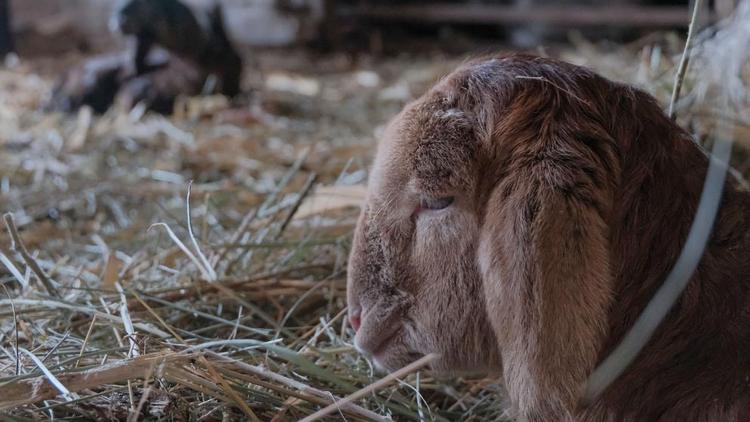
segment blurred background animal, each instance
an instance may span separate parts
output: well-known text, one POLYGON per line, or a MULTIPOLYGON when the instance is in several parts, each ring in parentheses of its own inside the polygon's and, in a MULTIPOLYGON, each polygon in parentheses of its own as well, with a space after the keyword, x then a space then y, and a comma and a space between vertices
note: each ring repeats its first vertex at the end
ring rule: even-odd
MULTIPOLYGON (((70 113, 74 112, 84 105, 91 107, 94 112, 100 114, 105 112, 109 109, 123 84, 135 77, 136 73, 131 54, 126 51, 114 53, 107 53, 91 57, 67 70, 56 82, 53 88, 49 99, 44 106, 44 110, 70 113)), ((151 71, 155 71, 167 65, 170 60, 164 52, 155 51, 145 60, 151 71)))
POLYGON ((73 112, 85 105, 91 107, 95 113, 104 113, 111 105, 123 81, 132 76, 134 72, 130 65, 131 61, 128 53, 123 52, 111 54, 105 54, 87 59, 82 63, 69 69, 56 83, 52 91, 50 100, 44 108, 51 111, 73 112))
POLYGON ((167 64, 151 71, 146 74, 133 77, 123 83, 118 92, 115 100, 128 110, 139 103, 145 104, 148 109, 161 114, 170 114, 173 110, 176 99, 180 96, 195 96, 202 93, 207 76, 201 69, 177 57, 172 57, 167 64))
POLYGON ((132 50, 95 56, 68 70, 56 83, 45 109, 72 112, 87 104, 97 113, 103 113, 110 107, 120 91, 123 103, 132 106, 142 101, 150 110, 169 114, 177 96, 218 93, 232 97, 240 93, 240 84, 243 67, 241 58, 233 46, 224 26, 223 11, 218 4, 206 13, 194 13, 189 7, 177 0, 130 0, 114 13, 112 20, 113 26, 124 34, 133 36, 134 46, 132 50))
POLYGON ((153 46, 158 45, 173 54, 197 61, 198 57, 209 47, 210 32, 207 23, 201 24, 189 7, 177 0, 131 0, 126 3, 112 16, 112 29, 118 30, 123 34, 133 36, 135 41, 134 59, 136 72, 140 75, 148 72, 149 68, 146 62, 146 57, 153 46))
POLYGON ((197 15, 188 7, 178 0, 130 0, 113 17, 114 24, 123 34, 133 36, 135 40, 135 68, 138 76, 148 72, 149 68, 145 60, 152 47, 158 46, 217 77, 217 92, 230 96, 236 95, 239 91, 240 76, 242 71, 242 60, 229 39, 224 26, 223 13, 221 6, 217 4, 208 12, 197 15))

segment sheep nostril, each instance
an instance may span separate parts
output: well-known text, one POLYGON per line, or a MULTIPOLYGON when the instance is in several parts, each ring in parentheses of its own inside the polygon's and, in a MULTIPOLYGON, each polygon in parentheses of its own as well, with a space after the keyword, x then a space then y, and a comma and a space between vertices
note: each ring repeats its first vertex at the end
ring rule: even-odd
POLYGON ((356 333, 359 329, 361 325, 361 317, 359 312, 355 312, 357 313, 351 313, 349 316, 349 321, 351 325, 355 332, 356 333))

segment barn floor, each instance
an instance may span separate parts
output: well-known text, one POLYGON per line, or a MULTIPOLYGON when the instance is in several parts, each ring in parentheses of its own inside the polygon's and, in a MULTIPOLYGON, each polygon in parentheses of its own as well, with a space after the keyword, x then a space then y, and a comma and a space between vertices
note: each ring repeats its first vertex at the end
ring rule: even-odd
MULTIPOLYGON (((380 378, 353 348, 345 316, 345 274, 348 249, 378 131, 401 107, 466 58, 436 54, 385 58, 361 57, 355 66, 346 55, 318 57, 305 51, 257 53, 246 71, 246 93, 236 106, 219 97, 186 99, 169 118, 133 110, 112 110, 103 116, 50 114, 38 111, 61 67, 80 58, 37 59, 0 72, 0 209, 6 213, 0 237, 0 411, 18 420, 49 418, 60 420, 123 420, 135 414, 139 420, 233 420, 238 419, 295 420, 380 378)), ((496 420, 502 416, 500 386, 481 378, 438 379, 420 372, 340 410, 330 420, 367 420, 379 415, 401 420, 496 420)), ((582 41, 553 53, 567 60, 588 65, 613 78, 642 84, 663 101, 668 100, 679 38, 660 36, 628 46, 597 46, 582 41)), ((688 119, 695 130, 708 127, 696 114, 688 119)))

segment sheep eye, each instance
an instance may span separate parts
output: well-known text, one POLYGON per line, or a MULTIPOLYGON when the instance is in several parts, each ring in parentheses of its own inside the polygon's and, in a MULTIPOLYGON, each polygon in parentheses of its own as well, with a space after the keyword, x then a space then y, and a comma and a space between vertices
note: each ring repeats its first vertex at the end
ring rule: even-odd
POLYGON ((434 198, 426 198, 422 197, 420 201, 420 208, 427 210, 440 210, 446 208, 451 205, 454 201, 454 197, 434 198))

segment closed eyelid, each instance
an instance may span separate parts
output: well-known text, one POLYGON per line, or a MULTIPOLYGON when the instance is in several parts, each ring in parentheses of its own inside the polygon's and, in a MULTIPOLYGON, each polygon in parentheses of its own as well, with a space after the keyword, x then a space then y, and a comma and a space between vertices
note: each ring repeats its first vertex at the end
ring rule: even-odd
POLYGON ((423 196, 420 201, 420 207, 424 209, 431 210, 438 210, 446 208, 454 203, 456 197, 452 196, 438 196, 434 197, 430 196, 423 196))

